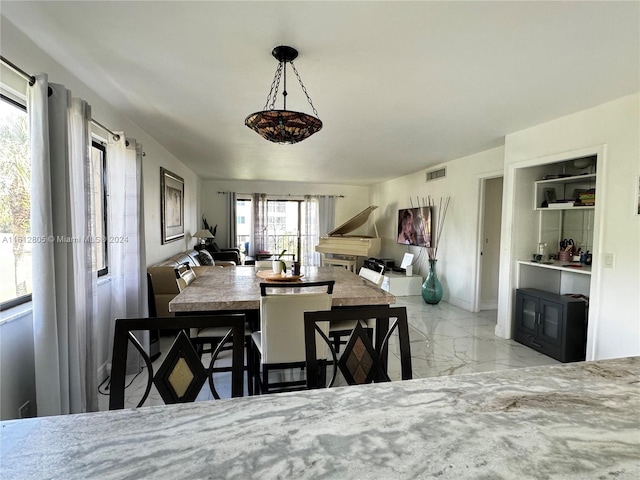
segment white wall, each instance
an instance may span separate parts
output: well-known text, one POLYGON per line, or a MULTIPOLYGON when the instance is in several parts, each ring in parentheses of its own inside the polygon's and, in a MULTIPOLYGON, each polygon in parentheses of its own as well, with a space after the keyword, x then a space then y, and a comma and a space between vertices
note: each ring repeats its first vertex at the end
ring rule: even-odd
POLYGON ((393 258, 398 265, 407 250, 415 255, 414 261, 418 259, 412 272, 425 276, 428 272, 427 252, 422 247, 403 246, 396 243, 398 210, 412 205, 417 206, 418 200, 430 196, 438 203, 441 197, 451 196, 451 200, 442 236, 439 243, 437 271, 443 286, 443 300, 469 310, 473 309, 475 292, 478 225, 480 194, 480 177, 495 173, 500 174, 503 168, 504 149, 499 147, 455 160, 428 169, 430 170, 446 166, 446 178, 426 182, 426 170, 421 171, 373 186, 371 190, 371 203, 382 207, 374 212, 383 247, 382 257, 393 258))
MULTIPOLYGON (((508 170, 521 164, 528 164, 535 159, 603 145, 605 159, 604 166, 598 165, 598 178, 604 188, 597 191, 597 200, 600 210, 599 250, 594 253, 591 281, 592 304, 597 305, 597 311, 590 314, 589 336, 587 346, 587 359, 613 358, 640 354, 640 216, 636 215, 638 187, 637 179, 640 174, 640 94, 635 94, 510 135, 505 138, 505 166, 508 170), (615 266, 607 269, 601 260, 604 253, 615 254, 615 266)), ((513 264, 515 260, 511 235, 516 242, 520 230, 514 227, 517 223, 513 209, 505 209, 503 216, 503 261, 501 269, 500 301, 497 333, 509 331, 512 322, 513 264)), ((505 177, 505 196, 515 196, 515 174, 505 177)))
MULTIPOLYGON (((270 195, 279 195, 286 199, 288 195, 299 198, 304 195, 344 195, 344 198, 336 198, 335 226, 338 226, 369 206, 369 187, 343 185, 313 184, 285 182, 234 181, 228 180, 203 180, 200 208, 203 214, 211 226, 217 224, 216 242, 221 248, 230 247, 226 245, 227 233, 227 217, 226 196, 218 193, 232 191, 245 194, 258 193, 264 193, 270 195)), ((364 226, 356 232, 365 235, 372 235, 372 228, 370 224, 364 226), (371 231, 366 230, 368 227, 371 231)), ((201 222, 189 227, 193 229, 201 228, 201 222)), ((196 243, 195 239, 189 239, 191 247, 196 243)))

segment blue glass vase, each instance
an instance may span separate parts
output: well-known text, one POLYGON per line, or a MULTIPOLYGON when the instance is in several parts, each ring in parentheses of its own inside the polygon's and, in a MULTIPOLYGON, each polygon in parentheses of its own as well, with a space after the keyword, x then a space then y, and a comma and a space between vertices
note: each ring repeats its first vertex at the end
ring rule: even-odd
POLYGON ((443 293, 442 286, 437 277, 436 268, 437 260, 429 260, 430 267, 428 275, 422 286, 422 296, 425 302, 429 304, 437 304, 441 301, 443 293))

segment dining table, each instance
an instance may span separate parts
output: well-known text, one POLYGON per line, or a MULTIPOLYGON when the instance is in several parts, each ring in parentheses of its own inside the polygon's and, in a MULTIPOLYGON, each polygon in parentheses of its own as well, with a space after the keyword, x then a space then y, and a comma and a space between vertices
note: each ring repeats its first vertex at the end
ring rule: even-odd
MULTIPOLYGON (((286 284, 292 288, 277 289, 279 294, 293 294, 300 291, 296 287, 308 282, 335 281, 332 294, 332 309, 374 305, 390 305, 395 303, 395 296, 383 290, 373 283, 342 267, 305 266, 301 267, 301 275, 293 276, 276 274, 269 270, 258 270, 253 266, 238 266, 234 267, 207 269, 202 273, 169 303, 169 311, 179 316, 209 313, 244 313, 252 331, 259 330, 260 316, 261 283, 286 284)), ((374 342, 376 349, 381 352, 381 361, 386 364, 389 352, 381 347, 390 324, 386 317, 377 320, 374 342)))
POLYGON ((306 283, 331 280, 335 281, 332 297, 332 308, 353 306, 395 304, 395 297, 372 283, 342 267, 302 267, 301 276, 295 279, 285 276, 265 275, 263 271, 258 271, 252 266, 237 266, 226 268, 212 268, 199 275, 190 285, 169 302, 169 311, 179 315, 207 312, 231 311, 256 312, 260 307, 260 283, 285 283, 291 286, 291 294, 296 292, 296 286, 306 283))
POLYGON ((0 477, 4 479, 63 479, 72 480, 101 479, 328 479, 409 480, 433 478, 444 479, 640 479, 640 357, 632 357, 411 380, 132 409, 14 420, 0 422, 0 477))

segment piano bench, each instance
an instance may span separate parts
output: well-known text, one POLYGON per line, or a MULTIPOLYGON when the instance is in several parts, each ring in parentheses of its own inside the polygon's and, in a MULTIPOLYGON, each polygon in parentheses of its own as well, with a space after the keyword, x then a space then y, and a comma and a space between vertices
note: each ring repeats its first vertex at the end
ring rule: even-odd
POLYGON ((322 266, 341 266, 355 273, 356 273, 356 258, 351 259, 347 258, 329 258, 322 254, 322 266))

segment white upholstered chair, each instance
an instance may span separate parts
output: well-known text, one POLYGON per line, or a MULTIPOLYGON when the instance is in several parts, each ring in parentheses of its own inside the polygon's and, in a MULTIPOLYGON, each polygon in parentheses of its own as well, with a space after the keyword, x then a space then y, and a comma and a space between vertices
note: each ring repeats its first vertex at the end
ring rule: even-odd
MULTIPOLYGON (((300 389, 306 387, 306 378, 274 381, 270 377, 270 372, 278 371, 282 374, 289 373, 284 370, 304 367, 306 361, 304 339, 304 312, 330 310, 331 306, 334 281, 295 284, 261 284, 260 330, 251 334, 257 353, 254 357, 255 364, 253 368, 256 384, 254 388, 262 393, 300 389), (278 291, 295 289, 295 292, 273 293, 278 291), (309 289, 314 289, 310 292, 300 292, 309 289)), ((318 358, 326 358, 326 346, 319 343, 318 358)))
POLYGON ((359 276, 369 281, 379 287, 382 285, 384 278, 383 274, 381 272, 377 272, 373 270, 364 267, 359 270, 359 276))
POLYGON ((271 260, 256 260, 255 263, 254 268, 256 271, 271 270, 272 270, 272 264, 271 260))

